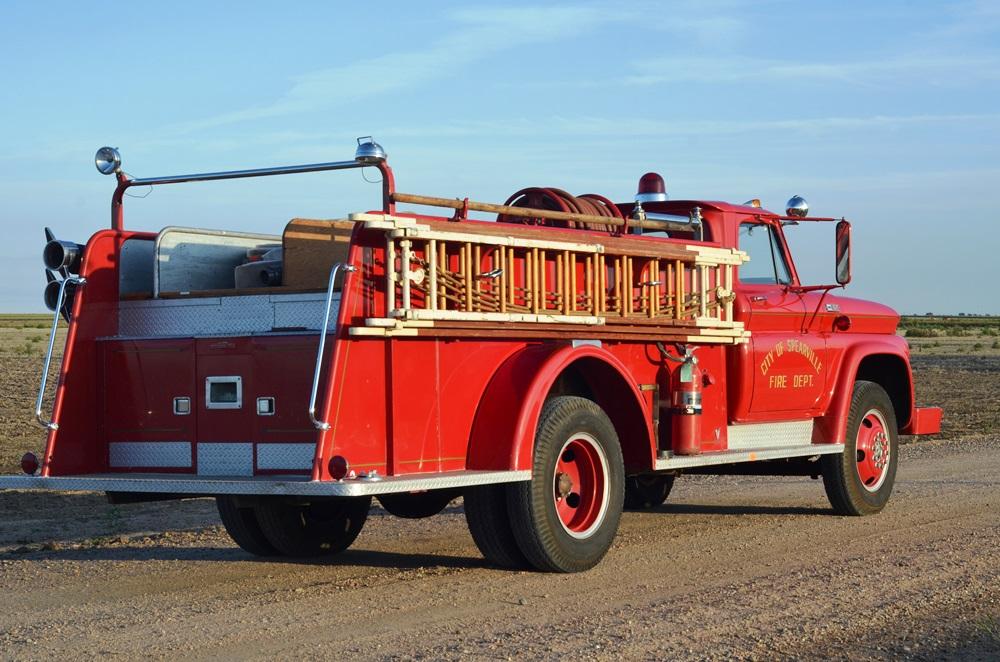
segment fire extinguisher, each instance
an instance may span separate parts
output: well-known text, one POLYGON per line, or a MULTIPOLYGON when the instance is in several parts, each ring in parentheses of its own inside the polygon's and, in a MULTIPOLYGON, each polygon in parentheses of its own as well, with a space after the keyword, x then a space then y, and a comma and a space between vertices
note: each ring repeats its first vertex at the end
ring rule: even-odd
POLYGON ((662 344, 658 343, 662 355, 667 359, 681 364, 674 372, 671 378, 671 437, 673 453, 679 455, 696 455, 701 453, 702 379, 702 372, 698 365, 698 361, 690 347, 678 346, 678 351, 682 353, 681 357, 675 357, 667 353, 662 344))

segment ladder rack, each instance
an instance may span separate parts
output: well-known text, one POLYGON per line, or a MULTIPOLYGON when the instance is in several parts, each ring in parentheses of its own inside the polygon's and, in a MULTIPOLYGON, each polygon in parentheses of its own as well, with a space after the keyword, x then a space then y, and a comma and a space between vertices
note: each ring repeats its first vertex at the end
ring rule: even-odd
POLYGON ((385 233, 385 317, 367 318, 364 326, 350 328, 351 335, 440 335, 430 329, 477 329, 536 336, 583 327, 603 327, 599 334, 636 335, 689 342, 738 343, 749 337, 742 324, 733 319, 733 269, 747 259, 744 252, 716 247, 669 242, 652 242, 625 237, 600 238, 587 234, 578 241, 564 240, 565 233, 540 232, 538 228, 506 224, 470 231, 468 225, 379 214, 353 214, 350 219, 385 233))

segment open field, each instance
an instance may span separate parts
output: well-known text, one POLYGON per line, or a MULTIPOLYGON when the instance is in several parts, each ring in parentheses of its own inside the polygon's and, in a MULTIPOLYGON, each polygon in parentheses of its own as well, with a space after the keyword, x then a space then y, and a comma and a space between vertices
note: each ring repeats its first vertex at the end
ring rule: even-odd
MULTIPOLYGON (((706 658, 997 659, 1000 655, 1000 357, 991 335, 942 335, 911 338, 919 402, 945 406, 944 431, 938 438, 903 446, 894 499, 880 516, 861 519, 832 516, 819 482, 799 478, 682 477, 666 505, 652 512, 626 513, 614 549, 597 569, 575 576, 503 572, 484 565, 465 528, 460 500, 430 520, 399 521, 377 507, 353 549, 333 560, 313 563, 251 558, 228 541, 210 500, 111 506, 101 496, 0 492, 0 590, 8 607, 0 611, 0 658, 212 658, 509 659, 514 658, 625 659, 706 658)), ((33 318, 0 317, 0 382, 7 397, 0 412, 0 464, 10 473, 24 449, 39 451, 44 437, 30 418, 47 331, 33 318)))

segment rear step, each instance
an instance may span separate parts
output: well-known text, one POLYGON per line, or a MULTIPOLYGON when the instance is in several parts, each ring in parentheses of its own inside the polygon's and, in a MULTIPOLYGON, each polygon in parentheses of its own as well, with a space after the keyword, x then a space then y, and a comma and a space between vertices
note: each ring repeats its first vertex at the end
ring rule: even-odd
POLYGON ((175 474, 99 474, 53 477, 29 476, 0 476, 0 489, 44 489, 68 491, 163 493, 194 495, 238 494, 247 495, 361 496, 462 487, 530 480, 531 471, 456 471, 418 476, 384 477, 375 474, 368 477, 338 481, 313 481, 306 477, 290 476, 261 476, 254 478, 207 476, 182 476, 175 474))

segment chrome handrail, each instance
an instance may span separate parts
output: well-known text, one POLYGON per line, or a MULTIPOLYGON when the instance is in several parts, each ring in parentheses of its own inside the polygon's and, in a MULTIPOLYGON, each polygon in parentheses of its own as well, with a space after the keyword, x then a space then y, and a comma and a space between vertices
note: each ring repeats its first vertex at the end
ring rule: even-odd
POLYGON ((123 184, 129 187, 134 186, 145 186, 202 181, 209 181, 289 174, 360 168, 372 165, 355 160, 345 161, 308 164, 228 171, 169 176, 129 179, 124 179, 123 184))
MULTIPOLYGON (((60 426, 53 420, 47 420, 42 417, 42 408, 54 347, 58 324, 65 299, 67 285, 73 283, 79 286, 86 283, 86 278, 69 274, 61 283, 55 307, 48 346, 43 368, 43 372, 35 409, 35 417, 38 423, 48 430, 58 430, 60 426)), ((60 372, 62 363, 60 361, 60 372)))
POLYGON ((336 263, 331 269, 328 285, 322 327, 320 333, 319 343, 312 384, 308 412, 310 420, 316 429, 323 431, 330 430, 329 422, 318 420, 315 415, 316 411, 316 402, 321 374, 323 357, 334 290, 334 286, 337 273, 342 269, 346 272, 353 272, 357 269, 352 265, 344 263, 336 263))

